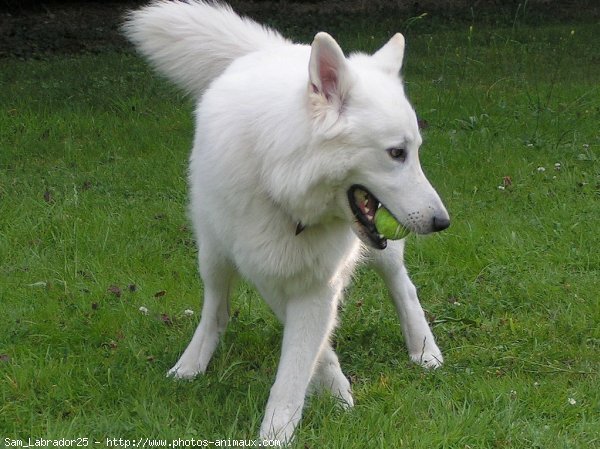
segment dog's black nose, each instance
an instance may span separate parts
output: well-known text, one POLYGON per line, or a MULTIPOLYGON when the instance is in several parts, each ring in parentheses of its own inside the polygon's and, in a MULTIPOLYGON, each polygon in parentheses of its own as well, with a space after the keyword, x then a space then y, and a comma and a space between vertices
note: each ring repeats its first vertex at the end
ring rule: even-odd
POLYGON ((447 229, 450 225, 450 221, 449 217, 445 216, 441 217, 434 216, 433 221, 433 232, 438 232, 447 229))

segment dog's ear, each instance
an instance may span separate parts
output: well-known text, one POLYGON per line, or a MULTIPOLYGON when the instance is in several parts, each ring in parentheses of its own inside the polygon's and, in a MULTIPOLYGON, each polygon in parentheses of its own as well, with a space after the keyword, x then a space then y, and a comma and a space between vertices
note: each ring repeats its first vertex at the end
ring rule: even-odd
POLYGON ((328 34, 324 32, 319 32, 315 37, 311 47, 311 53, 309 65, 309 75, 311 86, 313 93, 321 95, 326 99, 328 103, 340 106, 343 102, 345 96, 349 88, 349 75, 347 65, 347 61, 342 50, 335 40, 328 34))
POLYGON ((381 69, 390 74, 395 75, 399 74, 403 61, 405 46, 405 40, 402 34, 396 33, 382 48, 372 55, 373 59, 381 69))

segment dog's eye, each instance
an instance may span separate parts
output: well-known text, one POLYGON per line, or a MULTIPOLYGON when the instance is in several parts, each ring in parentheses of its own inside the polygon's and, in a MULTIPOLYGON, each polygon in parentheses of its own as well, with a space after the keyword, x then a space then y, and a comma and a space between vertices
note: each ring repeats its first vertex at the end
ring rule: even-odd
POLYGON ((407 156, 407 152, 404 148, 396 147, 392 147, 394 148, 389 148, 387 151, 391 158, 400 162, 405 162, 407 156))

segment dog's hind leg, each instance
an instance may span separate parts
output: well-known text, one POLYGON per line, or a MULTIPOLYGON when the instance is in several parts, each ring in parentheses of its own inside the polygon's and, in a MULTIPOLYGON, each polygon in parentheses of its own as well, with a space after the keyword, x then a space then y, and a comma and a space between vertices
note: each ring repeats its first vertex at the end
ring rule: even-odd
POLYGON ((342 372, 337 355, 328 341, 320 353, 311 381, 309 389, 309 394, 315 392, 329 391, 332 395, 340 401, 340 405, 344 408, 348 408, 353 407, 354 403, 351 391, 350 382, 342 372))
POLYGON ((412 361, 427 368, 438 368, 443 362, 443 358, 427 322, 418 298, 416 289, 409 277, 403 261, 404 241, 389 241, 386 249, 382 251, 376 250, 370 250, 370 259, 373 266, 383 279, 391 295, 400 319, 407 348, 412 361))
POLYGON ((229 297, 235 274, 233 267, 222 258, 206 255, 201 247, 200 252, 200 271, 204 286, 204 300, 200 322, 188 346, 174 367, 168 372, 168 376, 180 379, 192 379, 198 374, 204 373, 221 336, 225 329, 229 320, 229 297))

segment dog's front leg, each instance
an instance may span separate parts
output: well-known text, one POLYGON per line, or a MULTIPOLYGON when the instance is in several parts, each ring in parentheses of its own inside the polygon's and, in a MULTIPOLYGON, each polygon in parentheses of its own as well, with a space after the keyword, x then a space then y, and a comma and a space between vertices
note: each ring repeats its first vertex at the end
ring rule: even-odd
POLYGON ((428 324, 418 298, 416 289, 409 277, 403 261, 404 241, 388 241, 387 248, 381 251, 371 251, 372 264, 376 270, 380 274, 387 286, 394 303, 401 322, 403 333, 410 358, 414 362, 428 368, 436 368, 442 365, 443 358, 428 324))
POLYGON ((307 389, 320 353, 328 339, 334 323, 339 292, 334 292, 329 288, 323 288, 321 291, 289 299, 286 305, 284 329, 281 356, 275 382, 272 386, 260 432, 261 439, 276 440, 288 444, 292 439, 294 431, 300 419, 307 389))

